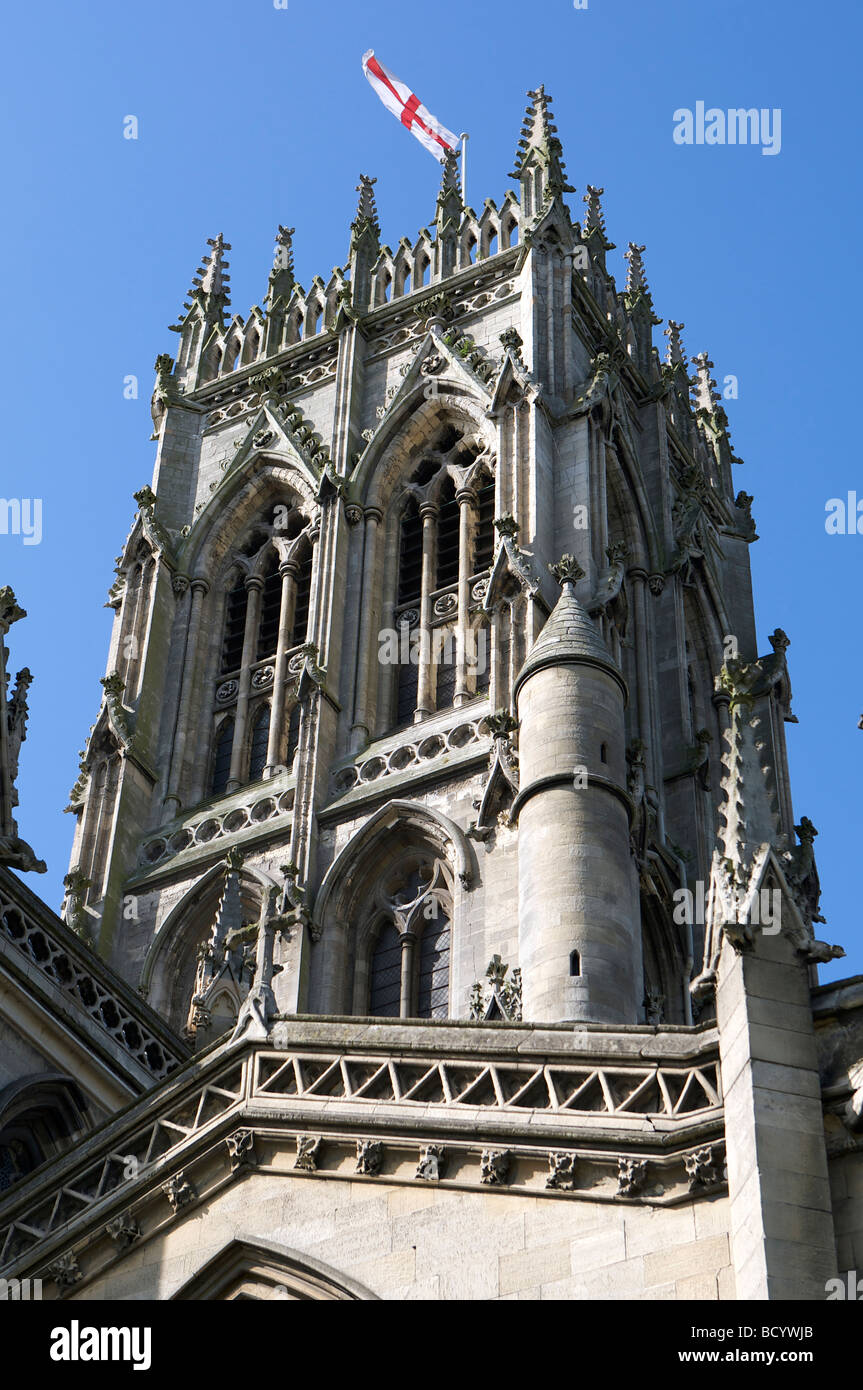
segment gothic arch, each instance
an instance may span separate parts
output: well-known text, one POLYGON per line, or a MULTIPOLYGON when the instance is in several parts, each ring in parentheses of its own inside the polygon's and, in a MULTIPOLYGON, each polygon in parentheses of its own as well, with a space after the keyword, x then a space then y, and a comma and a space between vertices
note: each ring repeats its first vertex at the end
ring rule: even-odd
POLYGON ((486 417, 488 402, 477 395, 468 394, 466 380, 462 384, 446 377, 437 395, 425 399, 423 395, 429 380, 423 376, 417 382, 415 389, 382 425, 363 456, 352 478, 353 494, 368 507, 376 507, 386 512, 399 482, 406 482, 419 455, 438 429, 446 424, 461 425, 465 432, 480 437, 487 453, 496 450, 496 430, 486 417))
POLYGON ((277 505, 284 500, 286 494, 292 494, 300 501, 309 520, 316 520, 320 510, 315 495, 317 480, 301 460, 274 459, 262 453, 244 463, 233 476, 227 478, 198 519, 178 557, 178 568, 185 573, 206 578, 219 569, 235 540, 247 525, 252 523, 267 504, 277 505))
POLYGON ((358 959, 367 960, 377 919, 373 893, 382 876, 396 867, 401 859, 425 851, 447 867, 446 891, 451 924, 459 920, 462 897, 474 882, 475 862, 471 845, 460 828, 443 813, 415 801, 392 800, 379 809, 354 835, 332 863, 323 880, 315 902, 314 915, 319 941, 315 948, 323 957, 314 973, 319 991, 332 993, 331 999, 318 1001, 323 1012, 345 1012, 355 1008, 354 967, 358 959))
POLYGON ((26 1177, 43 1163, 68 1149, 91 1124, 86 1099, 76 1082, 66 1075, 52 1072, 25 1075, 0 1089, 0 1194, 17 1182, 26 1177))
MULTIPOLYGON (((224 885, 226 863, 219 861, 198 879, 168 913, 153 938, 143 966, 138 990, 157 1011, 162 1013, 177 1030, 181 1030, 185 1023, 194 980, 197 948, 211 930, 224 885)), ((251 922, 257 919, 262 901, 270 890, 278 886, 270 875, 255 867, 244 865, 239 870, 241 896, 251 922)))
POLYGON ((170 1297, 175 1301, 288 1300, 337 1301, 376 1300, 377 1296, 364 1286, 324 1263, 279 1243, 258 1239, 236 1238, 229 1241, 170 1297))

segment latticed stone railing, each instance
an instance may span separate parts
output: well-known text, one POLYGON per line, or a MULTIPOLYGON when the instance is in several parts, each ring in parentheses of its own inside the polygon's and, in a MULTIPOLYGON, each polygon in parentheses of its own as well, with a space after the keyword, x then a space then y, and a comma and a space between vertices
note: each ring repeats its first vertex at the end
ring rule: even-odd
POLYGON ((260 1134, 262 1143, 297 1147, 296 1171, 337 1170, 342 1149, 357 1145, 357 1173, 381 1177, 381 1168, 360 1165, 368 1147, 380 1156, 442 1143, 461 1154, 460 1183, 486 1184, 487 1157, 506 1153, 509 1176, 494 1183, 512 1190, 549 1190, 603 1201, 626 1195, 665 1203, 721 1183, 722 1106, 715 1037, 686 1030, 585 1030, 577 1039, 571 1030, 508 1026, 397 1024, 380 1020, 315 1020, 304 1018, 277 1022, 272 1045, 228 1045, 171 1078, 157 1114, 146 1100, 93 1135, 79 1151, 60 1159, 47 1182, 34 1175, 8 1196, 0 1229, 0 1269, 35 1267, 98 1223, 109 1231, 118 1210, 137 1222, 155 1201, 157 1223, 166 1219, 172 1181, 203 1200, 195 1179, 196 1166, 227 1146, 236 1173, 236 1137, 260 1134), (597 1169, 582 1188, 572 1177, 576 1164, 597 1169), (316 1163, 306 1160, 307 1135, 315 1136, 316 1163), (649 1167, 662 1182, 645 1191, 649 1167), (607 1172, 606 1192, 595 1180, 607 1172))
POLYGON ((689 1116, 721 1105, 717 1061, 708 1061, 698 1066, 600 1066, 535 1065, 482 1060, 388 1059, 347 1055, 296 1052, 282 1055, 261 1054, 253 1094, 265 1096, 291 1096, 328 1101, 338 1097, 370 1103, 391 1102, 452 1107, 467 1106, 622 1116, 689 1116))
POLYGON ((0 870, 0 953, 13 965, 16 953, 68 998, 72 1006, 86 1014, 93 1024, 156 1082, 168 1076, 185 1060, 189 1052, 160 1019, 91 951, 13 876, 0 870))

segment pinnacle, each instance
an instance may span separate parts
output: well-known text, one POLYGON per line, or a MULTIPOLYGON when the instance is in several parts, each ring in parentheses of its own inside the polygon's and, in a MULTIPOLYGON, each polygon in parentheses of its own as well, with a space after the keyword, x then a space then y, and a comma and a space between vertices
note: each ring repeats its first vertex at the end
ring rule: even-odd
POLYGON ((442 209, 454 212, 460 213, 463 207, 458 159, 458 152, 448 149, 445 154, 442 166, 442 180, 437 202, 437 212, 439 217, 442 209))
POLYGON ((356 186, 356 190, 360 195, 357 212, 353 225, 353 231, 358 232, 367 226, 371 228, 376 237, 380 237, 380 227, 373 188, 378 179, 360 174, 360 183, 356 186))
POLYGON ((540 85, 536 90, 527 92, 531 104, 527 108, 515 157, 515 166, 511 178, 520 178, 532 151, 541 155, 547 168, 547 190, 554 194, 575 191, 567 181, 561 142, 557 137, 557 128, 553 123, 550 99, 545 92, 544 86, 540 85))
POLYGON ((587 184, 587 191, 582 200, 587 206, 584 227, 585 234, 598 230, 604 238, 606 232, 604 214, 600 200, 605 191, 603 187, 597 187, 587 184))
POLYGON ((628 269, 625 290, 627 295, 634 297, 641 293, 650 294, 643 259, 643 253, 646 249, 645 245, 638 245, 633 242, 629 242, 627 251, 624 256, 628 263, 628 269))
POLYGON ((669 366, 675 366, 685 364, 685 355, 681 335, 685 325, 669 319, 668 326, 664 331, 664 335, 668 340, 666 355, 666 361, 669 366))
POLYGON ((203 259, 194 276, 178 324, 173 326, 178 332, 182 327, 183 321, 196 302, 202 303, 205 309, 215 308, 222 315, 230 306, 230 297, 228 268, 229 264, 223 253, 231 250, 231 244, 224 240, 220 232, 216 238, 207 238, 207 245, 212 249, 203 259))
POLYGON ((711 376, 710 372, 714 365, 706 352, 701 352, 690 360, 696 368, 696 375, 692 383, 694 403, 696 409, 704 409, 712 413, 715 406, 720 399, 716 382, 711 376))

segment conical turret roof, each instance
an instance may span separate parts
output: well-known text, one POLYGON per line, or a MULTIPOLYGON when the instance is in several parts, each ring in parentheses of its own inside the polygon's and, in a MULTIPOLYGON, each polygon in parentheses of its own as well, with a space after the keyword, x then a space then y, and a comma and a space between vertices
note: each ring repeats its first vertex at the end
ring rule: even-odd
POLYGON ((516 692, 530 675, 543 667, 562 664, 583 663, 600 666, 615 676, 625 691, 625 684, 596 624, 576 596, 575 583, 584 573, 571 556, 564 556, 559 565, 551 567, 562 585, 561 595, 542 631, 532 647, 518 675, 515 686, 516 692))

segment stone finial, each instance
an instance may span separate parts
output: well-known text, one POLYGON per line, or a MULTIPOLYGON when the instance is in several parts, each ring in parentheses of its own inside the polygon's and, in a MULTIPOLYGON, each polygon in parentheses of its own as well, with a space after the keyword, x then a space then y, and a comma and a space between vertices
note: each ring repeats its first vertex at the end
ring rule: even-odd
POLYGON ((494 525, 500 536, 515 539, 519 532, 519 524, 511 514, 507 513, 499 517, 494 519, 494 525))
POLYGON ((585 574, 584 570, 572 554, 563 554, 558 564, 548 564, 549 572, 553 574, 562 588, 568 585, 575 585, 585 574))
POLYGON ((133 498, 137 504, 139 509, 144 510, 148 509, 156 504, 157 499, 155 494, 149 485, 146 485, 133 494, 133 498))

